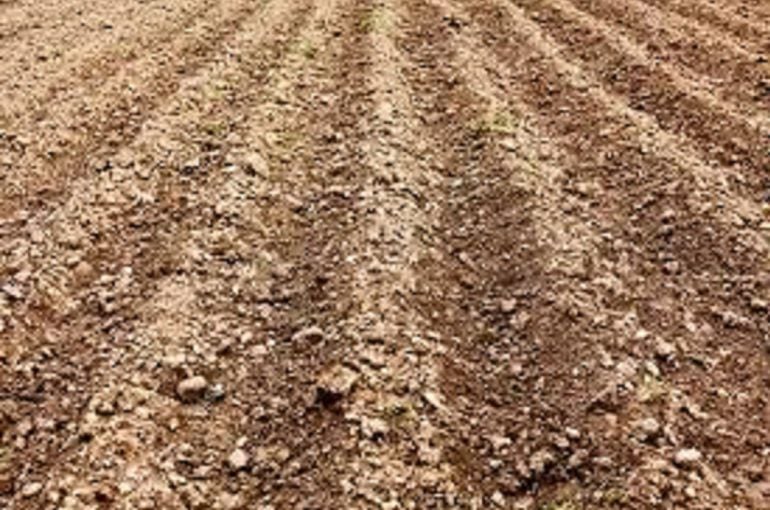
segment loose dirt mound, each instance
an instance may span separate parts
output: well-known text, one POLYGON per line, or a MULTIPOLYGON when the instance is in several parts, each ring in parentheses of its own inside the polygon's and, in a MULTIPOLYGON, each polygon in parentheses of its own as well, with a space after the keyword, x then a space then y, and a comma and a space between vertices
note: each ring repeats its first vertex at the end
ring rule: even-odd
POLYGON ((428 509, 709 509, 770 508, 770 44, 770 7, 758 0, 188 0, 162 1, 0 0, 0 507, 12 509, 428 509))

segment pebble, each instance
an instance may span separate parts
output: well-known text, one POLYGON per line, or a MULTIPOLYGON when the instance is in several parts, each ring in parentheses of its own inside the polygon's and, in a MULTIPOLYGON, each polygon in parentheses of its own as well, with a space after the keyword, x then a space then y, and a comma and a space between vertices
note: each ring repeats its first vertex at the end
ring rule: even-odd
POLYGON ((646 372, 651 376, 656 379, 661 377, 661 373, 659 368, 653 361, 647 360, 644 365, 646 372))
POLYGON ((389 428, 387 422, 379 418, 372 418, 364 417, 361 422, 361 430, 364 436, 370 439, 375 440, 383 438, 387 435, 389 428))
POLYGON ((498 435, 489 435, 488 439, 492 446, 495 452, 499 452, 512 445, 512 440, 506 436, 498 435))
MULTIPOLYGON (((232 494, 224 492, 219 495, 219 499, 220 507, 225 510, 233 510, 243 508, 243 498, 238 494, 232 494)), ((263 508, 262 506, 257 508, 263 508)))
POLYGON ((567 464, 570 469, 577 469, 584 465, 590 456, 589 452, 584 449, 579 449, 572 454, 569 458, 567 464))
POLYGON ((581 435, 580 431, 577 429, 569 427, 568 427, 566 428, 565 429, 565 433, 568 438, 572 440, 576 440, 580 439, 581 435))
POLYGON ((552 453, 547 450, 543 449, 532 455, 529 460, 529 467, 533 473, 537 476, 543 475, 546 471, 556 460, 552 453))
POLYGON ((431 405, 434 408, 438 410, 443 410, 444 408, 441 398, 439 394, 430 390, 428 390, 423 393, 423 397, 427 403, 431 405))
POLYGON ((504 507, 505 505, 505 498, 501 492, 497 491, 496 492, 495 491, 491 497, 491 499, 492 503, 496 505, 498 507, 504 507))
POLYGON ((223 384, 216 384, 211 386, 207 393, 208 398, 213 401, 219 401, 223 400, 226 394, 223 384))
POLYGON ((191 172, 197 170, 201 165, 201 160, 198 156, 185 162, 182 166, 182 170, 185 172, 191 172))
POLYGON ((753 298, 751 301, 751 309, 757 312, 761 312, 770 310, 770 306, 769 306, 767 301, 757 298, 753 298))
POLYGON ((739 315, 734 312, 728 310, 721 313, 722 321, 725 326, 729 328, 733 328, 746 327, 751 325, 751 322, 746 318, 739 315))
POLYGON ((514 299, 503 299, 500 303, 500 309, 502 313, 507 314, 513 313, 516 309, 517 301, 514 299))
POLYGON ((690 449, 681 449, 676 452, 674 456, 674 460, 675 464, 681 467, 689 468, 694 466, 701 460, 702 456, 701 452, 696 449, 688 448, 690 449))
POLYGON ((202 399, 205 395, 208 384, 207 380, 201 376, 195 376, 184 380, 177 385, 177 393, 181 400, 190 403, 202 399))
POLYGON ((32 497, 38 494, 42 491, 43 487, 42 483, 36 482, 32 482, 25 485, 22 489, 21 493, 23 497, 28 498, 32 497))
POLYGON ((248 466, 249 460, 248 454, 241 448, 236 448, 231 454, 228 458, 228 466, 234 471, 240 471, 244 469, 248 466))
POLYGON ((661 339, 656 342, 655 350, 656 356, 662 359, 669 359, 673 357, 676 353, 676 347, 672 344, 661 339))
POLYGON ((652 440, 660 434, 661 430, 660 422, 654 418, 650 417, 637 421, 634 426, 637 437, 642 441, 652 440))
POLYGON ((665 223, 668 223, 672 221, 676 218, 676 215, 675 211, 671 209, 666 209, 661 216, 661 221, 665 223))
POLYGON ((16 286, 11 284, 7 284, 2 286, 1 290, 7 295, 11 298, 15 300, 19 300, 23 299, 23 294, 21 290, 16 286))
POLYGON ((242 159, 242 163, 247 170, 263 177, 267 175, 269 171, 269 167, 267 162, 261 154, 254 152, 253 153, 245 154, 242 159))
POLYGON ((359 377, 358 373, 349 368, 339 365, 324 373, 320 378, 316 386, 316 401, 324 405, 330 405, 337 402, 349 394, 352 390, 359 377))

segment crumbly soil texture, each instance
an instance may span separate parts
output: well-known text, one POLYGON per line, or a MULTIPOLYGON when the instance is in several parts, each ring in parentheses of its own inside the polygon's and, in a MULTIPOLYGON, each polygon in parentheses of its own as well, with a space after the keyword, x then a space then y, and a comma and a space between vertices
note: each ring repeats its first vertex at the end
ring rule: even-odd
POLYGON ((764 0, 59 0, 0 0, 0 508, 12 510, 461 509, 473 510, 770 509, 770 4, 764 0))

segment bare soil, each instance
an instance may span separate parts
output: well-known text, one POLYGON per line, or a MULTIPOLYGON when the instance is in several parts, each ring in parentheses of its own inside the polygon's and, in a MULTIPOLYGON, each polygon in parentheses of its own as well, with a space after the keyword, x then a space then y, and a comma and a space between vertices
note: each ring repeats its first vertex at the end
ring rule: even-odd
POLYGON ((0 0, 0 509, 553 509, 770 509, 770 5, 759 0, 217 0, 0 0))

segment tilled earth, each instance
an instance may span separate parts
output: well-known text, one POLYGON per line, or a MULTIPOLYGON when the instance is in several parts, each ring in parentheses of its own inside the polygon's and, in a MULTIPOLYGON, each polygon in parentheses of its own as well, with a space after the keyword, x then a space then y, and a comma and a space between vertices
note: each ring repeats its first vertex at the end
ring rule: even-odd
POLYGON ((517 509, 522 510, 639 509, 769 509, 770 497, 770 4, 763 0, 80 0, 0 0, 0 509, 517 509))

